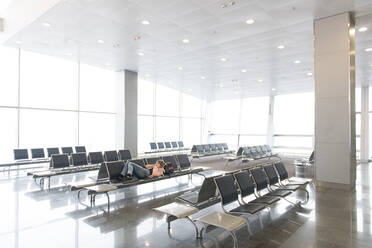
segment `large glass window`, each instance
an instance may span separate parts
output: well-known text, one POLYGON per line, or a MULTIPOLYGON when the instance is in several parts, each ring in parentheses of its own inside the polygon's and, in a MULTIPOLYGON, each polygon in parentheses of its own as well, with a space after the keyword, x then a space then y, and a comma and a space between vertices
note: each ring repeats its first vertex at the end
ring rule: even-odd
POLYGON ((145 151, 150 150, 150 148, 149 143, 155 141, 154 136, 154 121, 155 117, 151 116, 138 116, 138 150, 141 151, 145 151))
POLYGON ((0 145, 0 162, 8 162, 12 160, 13 158, 13 149, 17 147, 17 109, 0 108, 0 114, 1 118, 0 125, 0 138, 1 136, 0 145))
POLYGON ((216 101, 212 102, 212 119, 210 128, 212 133, 221 134, 239 134, 239 128, 240 108, 241 102, 238 98, 233 100, 224 100, 216 101))
POLYGON ((154 141, 156 142, 175 141, 182 140, 187 147, 190 147, 194 144, 199 144, 202 139, 202 133, 204 122, 205 102, 202 100, 189 94, 182 93, 176 90, 157 83, 155 83, 140 79, 138 87, 138 148, 139 152, 144 152, 150 150, 149 143, 154 141))
POLYGON ((21 72, 20 103, 22 107, 32 107, 41 108, 62 109, 77 110, 78 95, 77 86, 78 88, 77 68, 77 64, 71 61, 30 52, 22 51, 21 54, 21 72))
MULTIPOLYGON (((266 134, 267 130, 267 126, 269 110, 269 97, 260 97, 258 98, 246 98, 242 100, 241 119, 240 133, 245 134, 266 134)), ((266 139, 266 137, 263 138, 266 139)))
POLYGON ((139 79, 138 84, 138 114, 153 115, 154 113, 154 84, 151 82, 139 79))
POLYGON ((178 116, 180 115, 179 102, 179 95, 180 95, 179 91, 177 91, 168 87, 158 84, 156 86, 156 115, 165 116, 178 116))
POLYGON ((77 112, 63 111, 35 110, 21 109, 20 116, 20 146, 25 148, 48 147, 53 147, 72 146, 77 144, 77 112))
POLYGON ((11 48, 6 48, 0 45, 0 101, 0 105, 7 106, 18 106, 18 50, 11 48))
POLYGON ((89 65, 81 64, 80 69, 80 109, 83 111, 89 111, 108 112, 115 113, 116 109, 116 101, 115 97, 116 93, 116 89, 115 72, 109 70, 103 69, 89 65))
POLYGON ((88 151, 100 151, 111 150, 115 148, 116 138, 116 114, 86 113, 80 113, 80 123, 79 134, 80 144, 86 145, 88 151))

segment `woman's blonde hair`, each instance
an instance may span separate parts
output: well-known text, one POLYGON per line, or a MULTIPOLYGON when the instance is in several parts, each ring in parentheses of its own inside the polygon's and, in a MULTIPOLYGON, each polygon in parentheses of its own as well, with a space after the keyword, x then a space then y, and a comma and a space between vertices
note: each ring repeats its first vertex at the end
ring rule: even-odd
POLYGON ((158 165, 159 163, 160 168, 164 168, 166 164, 164 161, 165 160, 157 160, 158 165))

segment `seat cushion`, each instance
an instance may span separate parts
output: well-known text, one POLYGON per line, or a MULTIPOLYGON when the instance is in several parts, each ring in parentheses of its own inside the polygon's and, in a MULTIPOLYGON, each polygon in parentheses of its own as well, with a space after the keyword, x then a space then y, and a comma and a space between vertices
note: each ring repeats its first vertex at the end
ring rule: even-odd
POLYGON ((286 190, 279 189, 275 190, 264 195, 267 196, 275 196, 284 197, 289 195, 290 193, 291 195, 291 191, 290 190, 286 190))
POLYGON ((197 213, 199 210, 197 208, 176 202, 175 202, 156 208, 153 209, 153 210, 164 213, 169 215, 174 216, 179 219, 182 218, 184 218, 191 215, 197 213))
POLYGON ((262 203, 270 205, 280 200, 280 198, 275 196, 264 196, 260 197, 252 201, 249 202, 251 203, 262 203))
POLYGON ((230 232, 241 227, 245 225, 246 221, 244 218, 239 217, 224 213, 218 212, 213 212, 205 216, 198 218, 197 220, 201 222, 206 224, 211 225, 222 228, 230 232))
POLYGON ((233 209, 228 212, 235 213, 233 212, 240 213, 245 213, 254 214, 265 208, 265 206, 264 205, 254 204, 246 204, 233 209))

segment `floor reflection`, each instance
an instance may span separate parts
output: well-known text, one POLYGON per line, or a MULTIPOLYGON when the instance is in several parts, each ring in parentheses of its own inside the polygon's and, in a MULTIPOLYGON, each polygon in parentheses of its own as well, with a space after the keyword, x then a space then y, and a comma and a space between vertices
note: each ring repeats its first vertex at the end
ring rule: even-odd
MULTIPOLYGON (((110 214, 105 212, 105 197, 97 197, 97 207, 93 208, 84 206, 77 201, 76 192, 69 192, 64 185, 69 182, 83 180, 92 175, 88 172, 73 176, 69 175, 56 178, 53 183, 62 186, 51 190, 41 191, 31 178, 23 176, 8 178, 4 175, 0 179, 0 186, 3 198, 0 208, 0 247, 51 247, 86 247, 231 247, 231 239, 227 233, 219 229, 209 231, 202 241, 194 240, 194 227, 184 220, 172 222, 172 229, 168 232, 165 215, 153 212, 152 208, 172 202, 176 196, 201 184, 204 177, 193 176, 192 181, 186 176, 119 190, 111 194, 112 206, 110 214)), ((255 216, 249 219, 252 235, 248 234, 248 227, 237 231, 239 247, 371 247, 372 239, 372 192, 369 187, 372 176, 372 164, 362 164, 357 166, 357 179, 355 192, 346 192, 341 190, 321 188, 315 191, 310 187, 310 201, 301 207, 293 206, 287 202, 282 201, 271 209, 270 215, 267 211, 262 212, 263 229, 255 216)), ((197 213, 194 218, 214 210, 221 211, 219 203, 197 213)), ((88 198, 82 194, 82 201, 88 204, 88 198)), ((301 200, 304 195, 299 191, 296 196, 301 200)))

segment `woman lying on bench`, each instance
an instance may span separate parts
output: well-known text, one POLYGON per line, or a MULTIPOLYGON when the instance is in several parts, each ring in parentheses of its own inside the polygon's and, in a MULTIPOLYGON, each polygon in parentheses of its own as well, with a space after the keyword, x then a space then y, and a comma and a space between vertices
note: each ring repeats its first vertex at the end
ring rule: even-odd
POLYGON ((161 176, 164 174, 165 170, 164 168, 166 164, 163 160, 159 160, 154 164, 150 164, 146 165, 146 169, 134 163, 130 162, 125 163, 125 165, 121 173, 122 176, 129 179, 133 178, 133 176, 138 179, 142 179, 156 177, 161 176), (150 169, 152 169, 152 173, 151 174, 150 169))

